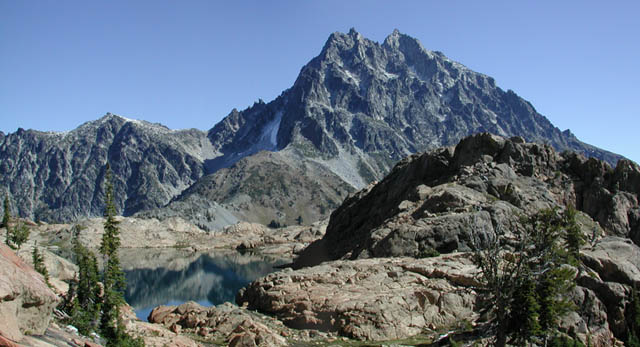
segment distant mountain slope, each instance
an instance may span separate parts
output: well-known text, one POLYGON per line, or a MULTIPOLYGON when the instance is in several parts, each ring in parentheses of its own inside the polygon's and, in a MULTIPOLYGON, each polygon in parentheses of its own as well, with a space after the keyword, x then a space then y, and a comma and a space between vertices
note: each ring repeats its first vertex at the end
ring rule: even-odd
POLYGON ((303 67, 293 86, 269 103, 261 101, 242 111, 234 110, 206 133, 196 130, 173 131, 159 125, 109 115, 64 134, 45 133, 29 130, 6 135, 0 133, 0 189, 7 189, 20 215, 43 220, 67 221, 101 214, 103 169, 108 158, 114 170, 118 206, 124 215, 134 214, 163 216, 188 213, 192 221, 212 228, 241 219, 266 222, 272 218, 287 223, 302 215, 306 223, 327 216, 346 191, 362 188, 371 181, 382 178, 397 161, 413 153, 454 144, 467 135, 485 131, 504 136, 518 135, 531 142, 548 143, 558 150, 573 150, 602 159, 614 165, 620 156, 580 142, 570 132, 557 129, 529 103, 512 92, 500 89, 492 78, 472 71, 439 53, 425 50, 418 40, 395 31, 381 44, 366 39, 352 29, 348 34, 332 33, 320 54, 303 67), (248 170, 262 170, 265 182, 283 181, 283 188, 268 190, 285 203, 285 209, 267 197, 252 196, 250 204, 239 204, 246 181, 229 177, 250 177, 248 170), (320 195, 312 195, 316 186, 322 187, 320 195), (275 155, 258 154, 262 151, 279 152, 275 155), (224 179, 237 185, 215 183, 224 179), (316 199, 310 206, 308 199, 312 196, 316 199))
POLYGON ((290 225, 313 222, 326 217, 355 189, 322 165, 294 156, 289 151, 273 152, 262 151, 251 156, 243 158, 229 168, 225 168, 203 178, 186 190, 166 207, 142 212, 136 216, 165 218, 171 216, 179 216, 189 219, 202 228, 209 230, 219 229, 233 222, 224 216, 232 215, 241 220, 269 224, 272 220, 282 225, 290 225))
POLYGON ((114 175, 115 196, 121 213, 127 216, 140 210, 162 206, 205 174, 204 161, 213 156, 214 151, 204 132, 196 130, 173 131, 160 125, 130 120, 110 114, 98 120, 86 123, 72 131, 64 133, 49 133, 19 129, 16 133, 8 134, 0 146, 0 186, 10 191, 14 212, 24 217, 50 221, 65 221, 94 216, 101 216, 104 208, 102 183, 107 159, 111 164, 114 175))

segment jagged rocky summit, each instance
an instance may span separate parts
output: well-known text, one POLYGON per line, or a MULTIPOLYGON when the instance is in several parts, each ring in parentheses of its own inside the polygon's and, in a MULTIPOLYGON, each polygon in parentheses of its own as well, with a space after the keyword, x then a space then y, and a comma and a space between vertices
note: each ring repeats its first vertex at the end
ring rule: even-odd
POLYGON ((193 129, 174 131, 160 125, 128 119, 111 114, 66 133, 50 133, 20 129, 14 133, 0 136, 0 184, 10 195, 17 215, 48 221, 71 221, 102 214, 104 164, 109 160, 114 173, 117 204, 122 214, 149 217, 183 216, 205 229, 217 229, 240 220, 267 223, 273 220, 281 224, 309 223, 327 217, 347 194, 383 177, 397 161, 413 153, 454 144, 465 136, 484 131, 504 136, 520 136, 531 142, 547 143, 559 150, 573 150, 615 164, 620 156, 580 142, 570 132, 557 129, 529 103, 512 92, 500 89, 492 78, 473 71, 439 53, 427 50, 415 39, 395 31, 380 44, 365 38, 353 29, 348 34, 332 33, 319 54, 303 67, 293 86, 269 103, 261 101, 242 111, 235 110, 207 132, 193 129))
POLYGON ((525 142, 521 137, 508 138, 484 133, 465 138, 456 145, 413 155, 403 160, 381 181, 350 195, 332 215, 324 237, 302 251, 291 269, 271 274, 255 281, 238 294, 237 303, 277 317, 290 327, 332 331, 345 336, 366 340, 402 339, 420 333, 467 329, 461 321, 472 327, 483 320, 477 301, 479 271, 473 263, 473 251, 486 245, 487 240, 501 238, 507 246, 515 231, 522 227, 521 217, 534 214, 544 208, 576 206, 578 226, 589 242, 580 250, 582 263, 574 278, 576 285, 567 295, 577 308, 563 317, 559 323, 560 330, 594 346, 611 346, 626 340, 632 287, 640 285, 640 166, 630 161, 621 159, 615 169, 603 161, 570 152, 557 153, 551 146, 525 142))

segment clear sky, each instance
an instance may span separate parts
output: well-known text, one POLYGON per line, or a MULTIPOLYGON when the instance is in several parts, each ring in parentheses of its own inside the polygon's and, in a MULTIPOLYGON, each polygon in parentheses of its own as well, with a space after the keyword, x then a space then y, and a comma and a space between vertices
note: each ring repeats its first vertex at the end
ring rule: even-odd
POLYGON ((347 32, 352 26, 369 39, 380 42, 396 28, 406 34, 418 38, 427 49, 439 51, 474 70, 494 77, 501 88, 513 90, 532 104, 562 130, 569 128, 583 141, 626 156, 640 163, 640 19, 640 1, 332 1, 172 1, 166 0, 106 1, 0 0, 0 132, 14 132, 17 128, 65 131, 110 112, 127 117, 162 123, 173 129, 190 128, 209 129, 233 108, 244 109, 260 98, 268 102, 292 85, 301 67, 318 54, 329 35, 335 31, 347 32))

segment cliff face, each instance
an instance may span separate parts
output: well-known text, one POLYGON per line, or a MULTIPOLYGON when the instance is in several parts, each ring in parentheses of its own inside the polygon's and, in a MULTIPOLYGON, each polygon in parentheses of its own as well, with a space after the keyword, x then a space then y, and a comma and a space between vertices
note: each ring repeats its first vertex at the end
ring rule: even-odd
POLYGON ((312 246, 299 259, 299 265, 316 264, 324 260, 395 256, 420 256, 433 250, 443 253, 472 250, 474 241, 478 244, 511 229, 518 215, 530 215, 543 208, 572 205, 584 213, 583 226, 591 233, 625 237, 640 245, 640 166, 624 159, 613 169, 605 162, 568 152, 558 154, 551 146, 525 142, 519 136, 509 139, 485 133, 465 138, 455 146, 414 155, 402 161, 379 183, 368 187, 351 196, 332 214, 325 237, 312 246))
MULTIPOLYGON (((140 212, 160 217, 194 211, 189 218, 207 228, 216 228, 239 219, 261 222, 272 219, 289 224, 300 215, 308 222, 327 217, 342 192, 363 187, 386 174, 397 161, 413 153, 455 144, 463 137, 482 131, 504 136, 520 136, 530 142, 547 143, 558 150, 571 150, 615 164, 620 156, 580 142, 568 131, 561 132, 527 102, 513 92, 500 89, 491 77, 473 71, 439 53, 427 50, 415 39, 395 31, 380 44, 365 38, 354 30, 331 34, 320 54, 303 67, 293 86, 271 102, 260 101, 242 111, 234 110, 206 133, 196 130, 172 131, 160 125, 130 120, 109 114, 98 121, 89 122, 68 133, 45 133, 29 130, 0 136, 0 187, 7 189, 20 216, 52 221, 65 221, 102 214, 102 182, 106 160, 110 162, 114 172, 117 205, 124 216, 140 212), (222 185, 219 191, 211 192, 211 183, 226 175, 221 169, 247 176, 243 170, 257 166, 273 181, 285 170, 300 173, 301 182, 316 181, 321 187, 315 207, 309 208, 306 199, 293 199, 284 213, 266 196, 251 196, 251 203, 238 209, 236 201, 243 198, 222 185), (207 214, 220 214, 223 224, 202 219, 207 214), (267 165, 262 151, 279 152, 271 157, 274 165, 267 165), (218 175, 199 182, 207 174, 218 175)), ((313 190, 297 189, 295 179, 287 179, 284 185, 299 196, 312 196, 313 190)))

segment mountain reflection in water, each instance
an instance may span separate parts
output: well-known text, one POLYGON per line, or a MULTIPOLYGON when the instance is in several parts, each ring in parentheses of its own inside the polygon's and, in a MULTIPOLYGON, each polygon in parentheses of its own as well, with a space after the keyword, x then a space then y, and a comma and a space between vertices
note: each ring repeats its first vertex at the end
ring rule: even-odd
POLYGON ((160 305, 178 305, 187 301, 195 301, 205 306, 216 305, 227 301, 234 302, 237 291, 252 281, 269 273, 275 271, 274 266, 287 263, 291 260, 260 255, 225 251, 221 252, 195 253, 177 249, 122 249, 121 260, 127 281, 126 300, 134 309, 139 319, 146 320, 151 310, 160 305))

